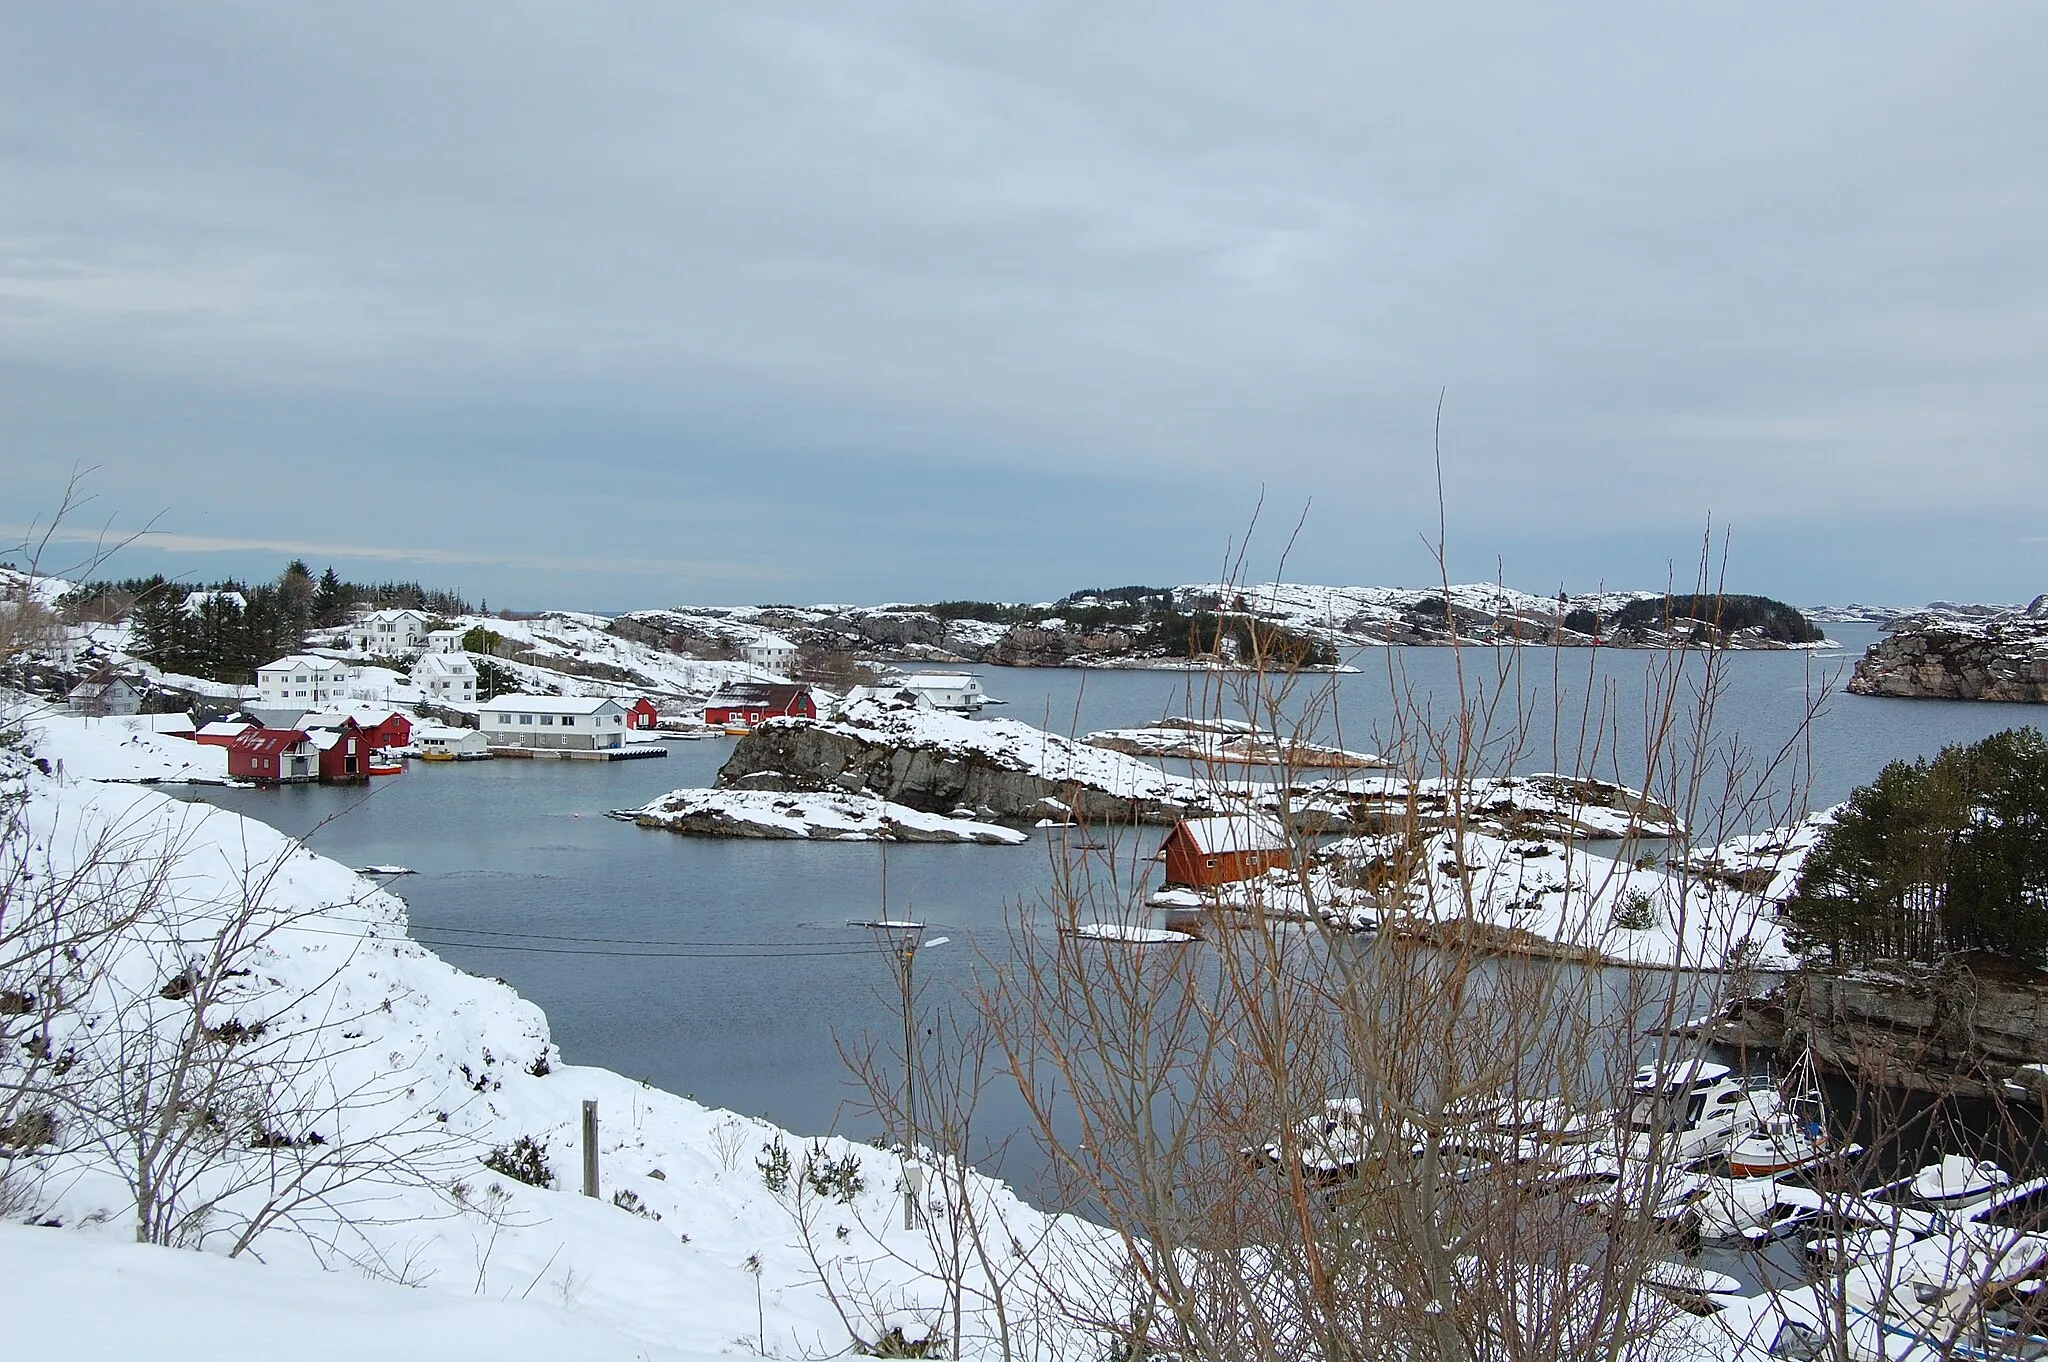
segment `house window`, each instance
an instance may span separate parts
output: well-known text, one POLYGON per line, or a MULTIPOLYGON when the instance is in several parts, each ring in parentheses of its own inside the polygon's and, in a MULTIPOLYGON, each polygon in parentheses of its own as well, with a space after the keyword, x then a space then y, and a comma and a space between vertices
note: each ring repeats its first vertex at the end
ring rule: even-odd
POLYGON ((574 726, 575 722, 573 716, 563 716, 561 719, 562 726, 569 727, 574 726))
POLYGON ((552 725, 555 721, 554 716, 543 714, 540 718, 540 723, 544 726, 552 725))
POLYGON ((534 722, 532 714, 523 714, 519 716, 521 725, 530 725, 534 722))
POLYGON ((1217 867, 1217 857, 1207 857, 1205 863, 1206 867, 1212 869, 1217 867))

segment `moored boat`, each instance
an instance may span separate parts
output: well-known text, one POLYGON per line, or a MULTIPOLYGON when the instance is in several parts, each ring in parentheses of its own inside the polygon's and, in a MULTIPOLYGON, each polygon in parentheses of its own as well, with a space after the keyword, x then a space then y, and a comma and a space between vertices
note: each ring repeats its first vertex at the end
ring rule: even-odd
POLYGON ((1945 1155, 1937 1162, 1923 1167, 1916 1173, 1911 1184, 1913 1195, 1924 1205, 1945 1210, 1967 1208, 1989 1199, 1997 1191, 2010 1183, 2010 1174, 1991 1161, 1971 1158, 1964 1155, 1945 1155))
POLYGON ((1843 1147, 1827 1131, 1823 1099, 1810 1049, 1805 1053, 1777 1089, 1776 1109, 1760 1113, 1756 1125, 1733 1143, 1728 1155, 1728 1171, 1734 1178, 1766 1177, 1807 1167, 1856 1150, 1856 1146, 1843 1147))

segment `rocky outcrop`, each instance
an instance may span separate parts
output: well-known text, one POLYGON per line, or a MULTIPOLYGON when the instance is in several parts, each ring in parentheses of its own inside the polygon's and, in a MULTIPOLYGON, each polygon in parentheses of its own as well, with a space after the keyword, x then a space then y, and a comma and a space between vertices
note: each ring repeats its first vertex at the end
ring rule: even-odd
POLYGON ((1024 833, 973 819, 971 810, 955 810, 955 817, 923 812, 862 794, 785 794, 745 790, 679 789, 637 810, 616 811, 612 816, 646 826, 692 835, 770 839, 891 841, 1014 845, 1027 840, 1024 833))
POLYGON ((1907 623, 1871 647, 1858 662, 1846 689, 1853 694, 1899 698, 1955 699, 2039 703, 2048 702, 2048 597, 2037 598, 2027 612, 1984 623, 1926 618, 1907 623))
POLYGON ((1864 1082, 1911 1091, 1980 1098, 1996 1095, 2000 1083, 2022 1065, 2048 1061, 2048 982, 2018 982, 1987 978, 1956 964, 1942 968, 1873 970, 1840 973, 1806 970, 1793 975, 1767 996, 1735 1003, 1706 1033, 1722 1043, 1793 1054, 1809 1046, 1823 1068, 1864 1082))
POLYGON ((957 720, 928 714, 911 715, 896 729, 785 720, 766 723, 742 739, 717 777, 718 787, 737 790, 863 792, 923 811, 942 813, 965 807, 985 818, 1030 821, 1046 818, 1165 823, 1208 809, 1208 802, 1194 784, 1167 776, 1132 759, 1093 750, 1012 722, 957 720), (1016 738, 1011 744, 951 741, 946 730, 961 723, 985 731, 991 739, 1016 738))

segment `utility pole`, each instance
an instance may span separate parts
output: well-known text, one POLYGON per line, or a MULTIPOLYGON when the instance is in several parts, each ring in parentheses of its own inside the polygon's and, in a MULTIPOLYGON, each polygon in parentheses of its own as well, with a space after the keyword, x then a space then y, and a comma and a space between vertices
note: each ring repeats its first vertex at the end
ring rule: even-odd
POLYGON ((886 919, 852 922, 848 925, 870 929, 889 958, 900 990, 904 1067, 902 1086, 902 1113, 905 1130, 904 1191, 904 1229, 917 1228, 923 1171, 917 1161, 917 1125, 915 1115, 915 1066, 914 959, 927 927, 920 921, 886 919))

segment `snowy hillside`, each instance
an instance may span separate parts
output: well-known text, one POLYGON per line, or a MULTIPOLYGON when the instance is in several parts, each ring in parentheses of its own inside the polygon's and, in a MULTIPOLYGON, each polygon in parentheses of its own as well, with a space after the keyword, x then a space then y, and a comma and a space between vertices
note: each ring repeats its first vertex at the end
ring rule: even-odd
MULTIPOLYGON (((206 1291, 211 1303, 165 1314, 246 1334, 289 1312, 305 1329, 361 1311, 366 1338, 520 1338, 508 1356, 666 1356, 661 1351, 821 1356, 898 1327, 912 1340, 951 1329, 932 1237, 901 1229, 898 1156, 841 1140, 810 1141, 598 1070, 562 1064, 543 1015, 502 984, 460 972, 408 938, 405 904, 355 874, 242 817, 139 788, 52 777, 35 763, 80 765, 91 748, 81 720, 54 719, 3 760, 12 912, 0 926, 0 1029, 8 1036, 0 1093, 28 1091, 0 1120, 17 1156, 0 1162, 6 1219, 64 1226, 63 1252, 38 1253, 36 1229, 0 1236, 0 1302, 11 1354, 28 1338, 67 1340, 20 1356, 75 1356, 78 1340, 127 1338, 118 1319, 77 1322, 80 1306, 115 1280, 134 1281, 138 1302, 206 1291), (200 1267, 113 1244, 135 1237, 139 1219, 162 1241, 291 1269, 262 1284, 239 1264, 200 1267), (602 1198, 576 1195, 581 1110, 599 1104, 602 1198), (404 1297, 314 1282, 297 1269, 326 1269, 424 1288, 404 1297), (778 1146, 790 1154, 795 1175, 773 1190, 760 1166, 778 1146), (56 931, 81 944, 53 970, 36 949, 56 931), (201 1108, 207 1122, 170 1121, 170 1145, 148 1139, 163 1113, 201 1108), (809 1190, 806 1167, 821 1169, 831 1195, 809 1190), (527 1303, 480 1313, 478 1301, 527 1303)), ((1022 1206, 1004 1187, 968 1174, 948 1210, 983 1218, 1002 1262, 1067 1230, 1022 1206)), ((970 1351, 989 1328, 971 1270, 962 1314, 970 1351)), ((1020 1285, 1008 1308, 1028 1309, 1020 1285)))

